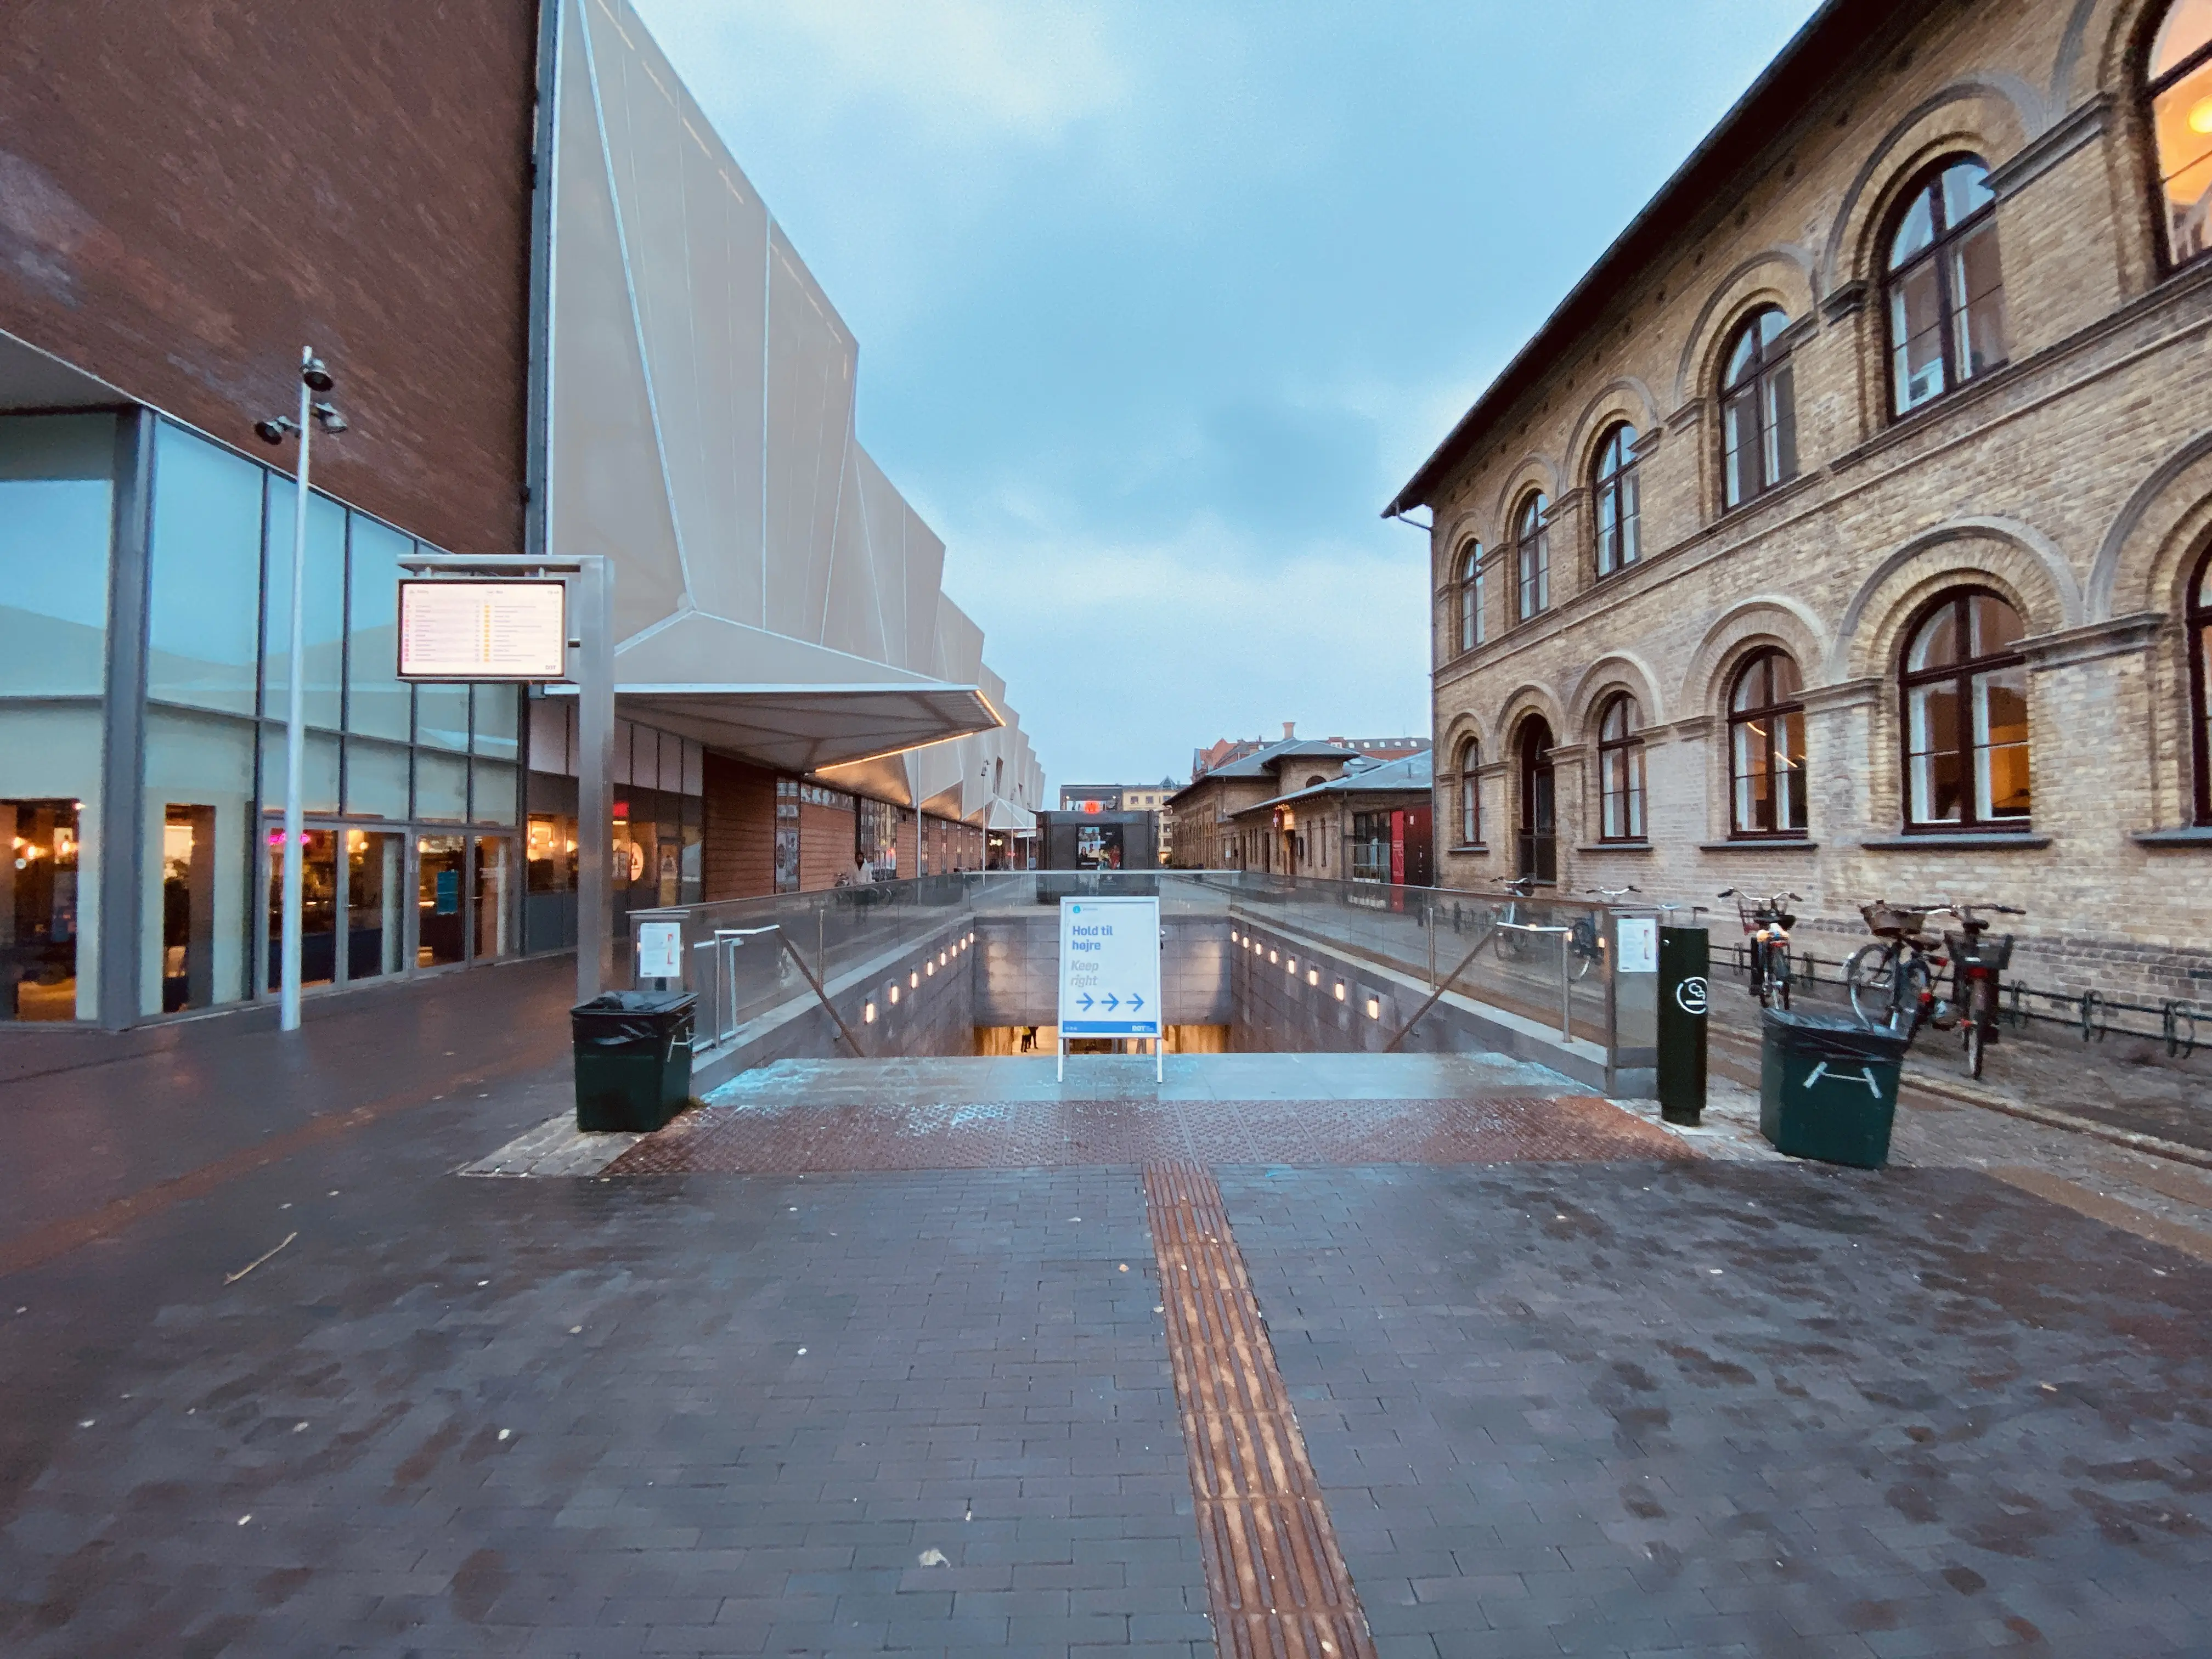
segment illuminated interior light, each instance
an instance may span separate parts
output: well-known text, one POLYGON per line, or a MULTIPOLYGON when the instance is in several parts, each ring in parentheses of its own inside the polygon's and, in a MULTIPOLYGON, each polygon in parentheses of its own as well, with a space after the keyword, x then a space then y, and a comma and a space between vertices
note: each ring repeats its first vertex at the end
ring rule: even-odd
POLYGON ((1347 992, 1346 984, 1341 980, 1334 982, 1334 998, 1340 1002, 1346 1000, 1347 992))
POLYGON ((1370 995, 1366 1001, 1366 1014, 1371 1019, 1379 1019, 1381 1009, 1379 999, 1370 995))
POLYGON ((900 987, 895 983, 889 988, 889 1000, 892 1005, 896 1005, 899 1002, 902 992, 900 987))
POLYGON ((872 1000, 865 1004, 863 1016, 864 1023, 873 1024, 877 1018, 877 1004, 872 1000))

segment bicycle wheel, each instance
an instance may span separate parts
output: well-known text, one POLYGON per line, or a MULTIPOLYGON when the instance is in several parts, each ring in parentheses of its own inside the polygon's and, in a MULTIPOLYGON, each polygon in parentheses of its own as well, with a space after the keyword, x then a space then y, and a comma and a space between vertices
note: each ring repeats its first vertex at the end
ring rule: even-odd
POLYGON ((1968 1009, 1964 1034, 1966 1065, 1969 1075, 1977 1079, 1983 1078, 1987 1036, 1996 1018, 1996 1000, 1994 985, 1985 981, 1975 983, 1968 995, 1968 1009))
POLYGON ((1585 917, 1575 921, 1568 939, 1572 960, 1571 965, 1571 978, 1577 980, 1585 978, 1598 963, 1602 954, 1602 944, 1593 924, 1585 917))
POLYGON ((1749 962, 1750 990, 1763 1009, 1771 1006, 1771 990, 1768 975, 1767 947, 1754 940, 1749 946, 1749 962))
POLYGON ((1842 972, 1854 1016, 1866 1026, 1894 1028, 1899 1004, 1893 994, 1897 968, 1897 946, 1887 941, 1876 940, 1862 946, 1848 958, 1842 972))
POLYGON ((1769 946, 1769 974, 1776 1006, 1786 1012, 1790 1007, 1791 988, 1790 957, 1786 947, 1769 946))

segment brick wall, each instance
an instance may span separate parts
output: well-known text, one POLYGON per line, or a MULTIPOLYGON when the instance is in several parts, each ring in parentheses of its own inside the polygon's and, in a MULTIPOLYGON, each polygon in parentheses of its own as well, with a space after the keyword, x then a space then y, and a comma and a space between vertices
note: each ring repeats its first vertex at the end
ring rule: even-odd
POLYGON ((1512 742, 1523 718, 1541 715, 1554 732, 1561 886, 1623 885, 1699 902, 1726 885, 1802 891, 1808 924, 1850 933, 1862 898, 1936 895, 2023 903, 2021 974, 2053 985, 2120 981, 2203 995, 2203 943, 2212 933, 2212 846, 2161 848, 2136 837, 2188 822, 2190 704, 2178 599, 2212 529, 2212 263, 2162 272, 2133 47, 2150 15, 2140 0, 2079 10, 1973 1, 1935 9, 1875 58, 1838 64, 1796 127, 1754 155, 1729 192, 1674 213, 1674 240, 1607 286, 1612 309, 1555 352, 1531 388, 1494 412, 1431 493, 1438 823, 1456 825, 1458 744, 1480 738, 1485 852, 1439 851, 1439 883, 1480 887, 1511 874, 1520 787, 1512 742), (2005 842, 1906 837, 1897 672, 1906 625, 1933 595, 1966 583, 1995 588, 2019 610, 2026 627, 2034 833, 2005 842), (1892 207, 1930 161, 1972 151, 1992 167, 2009 340, 2007 362, 1899 419, 1888 414, 1884 251, 1892 207), (1736 665, 1766 645, 1788 650, 1804 677, 1810 834, 1796 847, 1730 842, 1726 700, 1736 665), (1800 467, 1792 482, 1723 512, 1718 360, 1737 321, 1768 303, 1790 317, 1800 467), (1485 645, 1458 654, 1454 566, 1469 539, 1505 556, 1514 506, 1533 488, 1552 500, 1550 610, 1516 624, 1507 562, 1491 567, 1485 645), (1648 849, 1598 844, 1595 713, 1615 689, 1636 696, 1646 744, 1648 849), (1623 417, 1641 432, 1642 560, 1599 580, 1589 476, 1598 442, 1623 417))
POLYGON ((708 901, 766 895, 774 892, 775 773, 708 751, 704 757, 703 896, 708 901))
POLYGON ((295 406, 299 349, 313 343, 331 365, 351 430, 316 449, 316 481, 334 493, 456 550, 519 550, 522 520, 529 196, 537 7, 529 1, 272 8, 230 0, 166 0, 160 5, 11 5, 0 61, 0 327, 232 443, 254 447, 253 421, 295 406))
POLYGON ((803 799, 800 804, 800 867, 802 891, 816 891, 835 886, 841 878, 849 878, 855 868, 854 853, 857 831, 857 814, 851 810, 834 808, 803 799))

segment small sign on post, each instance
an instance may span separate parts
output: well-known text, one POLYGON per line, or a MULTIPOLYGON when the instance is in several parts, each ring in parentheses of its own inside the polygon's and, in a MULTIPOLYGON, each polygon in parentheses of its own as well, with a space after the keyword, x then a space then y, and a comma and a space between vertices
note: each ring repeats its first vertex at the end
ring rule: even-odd
POLYGON ((1158 897, 1064 898, 1060 903, 1057 1074, 1063 1079, 1066 1042, 1072 1037, 1098 1036, 1152 1038, 1158 1079, 1162 1079, 1159 948, 1160 929, 1158 897))
POLYGON ((640 978, 680 981, 682 975, 682 924, 675 921, 641 921, 638 926, 636 977, 640 978))

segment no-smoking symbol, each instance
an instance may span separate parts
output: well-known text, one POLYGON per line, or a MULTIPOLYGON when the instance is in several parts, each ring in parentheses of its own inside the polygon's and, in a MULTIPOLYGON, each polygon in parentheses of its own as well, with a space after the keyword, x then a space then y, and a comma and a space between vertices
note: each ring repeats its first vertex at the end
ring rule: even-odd
POLYGON ((1674 998, 1679 1007, 1685 1012, 1695 1017, 1704 1017, 1707 1012, 1708 983, 1705 976, 1687 976, 1679 982, 1674 992, 1674 998))

